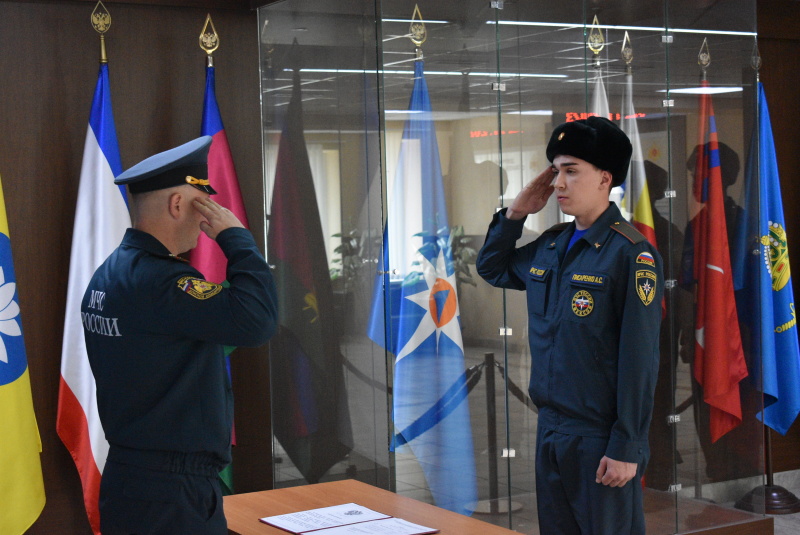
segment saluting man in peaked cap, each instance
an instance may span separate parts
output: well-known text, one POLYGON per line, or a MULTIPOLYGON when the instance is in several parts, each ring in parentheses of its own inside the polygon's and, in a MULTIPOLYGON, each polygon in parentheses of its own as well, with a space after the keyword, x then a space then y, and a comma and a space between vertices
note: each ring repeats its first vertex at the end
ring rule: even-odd
POLYGON ((477 261, 478 272, 490 285, 527 291, 529 338, 532 362, 529 394, 539 410, 536 455, 536 488, 540 531, 544 535, 636 535, 645 533, 641 480, 649 456, 648 437, 659 358, 658 345, 663 289, 662 260, 653 246, 625 220, 609 196, 610 190, 625 180, 633 148, 625 133, 606 118, 592 117, 560 125, 553 131, 545 153, 552 165, 524 187, 508 208, 495 214, 477 261), (575 217, 573 222, 555 225, 531 243, 517 249, 525 218, 542 210, 552 195, 563 213, 575 217))
POLYGON ((231 461, 232 397, 222 346, 257 346, 265 343, 276 329, 277 316, 275 287, 269 270, 250 233, 231 212, 209 198, 215 192, 208 180, 207 157, 212 137, 205 136, 144 160, 117 177, 114 183, 127 185, 133 226, 127 230, 121 244, 95 272, 84 295, 81 308, 87 352, 96 384, 99 415, 110 448, 102 476, 100 492, 101 531, 104 535, 153 534, 228 534, 218 474, 231 461), (208 281, 178 255, 195 247, 201 231, 217 242, 227 258, 228 288, 208 281))

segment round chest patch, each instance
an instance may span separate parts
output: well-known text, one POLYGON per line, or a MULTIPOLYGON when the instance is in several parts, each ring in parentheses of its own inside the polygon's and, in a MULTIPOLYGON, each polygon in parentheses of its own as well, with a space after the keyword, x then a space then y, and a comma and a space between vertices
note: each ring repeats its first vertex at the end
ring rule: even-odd
POLYGON ((592 312, 594 305, 594 301, 592 296, 587 290, 580 290, 572 297, 572 311, 578 316, 583 317, 588 315, 592 312))

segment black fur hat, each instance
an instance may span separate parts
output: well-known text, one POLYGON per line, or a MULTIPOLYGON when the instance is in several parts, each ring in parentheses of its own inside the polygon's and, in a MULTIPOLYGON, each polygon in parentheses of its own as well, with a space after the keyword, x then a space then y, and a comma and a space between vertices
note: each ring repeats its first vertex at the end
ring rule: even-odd
POLYGON ((563 123, 554 129, 546 150, 546 156, 551 163, 557 155, 567 155, 582 159, 603 170, 609 171, 612 176, 612 186, 618 186, 623 183, 626 177, 632 153, 632 145, 627 135, 617 126, 606 118, 592 116, 585 119, 563 123))

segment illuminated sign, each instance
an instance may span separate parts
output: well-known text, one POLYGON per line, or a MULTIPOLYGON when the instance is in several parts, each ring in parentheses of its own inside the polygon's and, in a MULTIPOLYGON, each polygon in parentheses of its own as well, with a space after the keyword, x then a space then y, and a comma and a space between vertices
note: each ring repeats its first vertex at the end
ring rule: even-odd
POLYGON ((496 130, 492 131, 484 130, 474 130, 470 132, 470 138, 474 138, 491 137, 501 135, 509 135, 522 134, 525 132, 521 130, 504 130, 500 131, 496 130))
MULTIPOLYGON (((565 122, 570 122, 578 120, 584 120, 592 116, 600 116, 595 113, 588 113, 568 112, 564 115, 566 116, 565 122)), ((623 117, 620 113, 609 113, 607 118, 610 120, 621 120, 623 117)), ((644 113, 636 113, 632 115, 628 115, 624 117, 625 119, 643 118, 648 115, 644 113)))

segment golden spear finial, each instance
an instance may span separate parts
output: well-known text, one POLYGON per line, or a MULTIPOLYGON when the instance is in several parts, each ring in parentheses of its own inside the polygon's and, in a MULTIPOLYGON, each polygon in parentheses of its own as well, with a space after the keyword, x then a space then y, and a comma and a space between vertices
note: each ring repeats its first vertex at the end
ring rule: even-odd
POLYGON ((417 59, 422 59, 422 53, 421 46, 427 38, 426 29, 417 4, 415 4, 415 8, 412 17, 412 21, 409 28, 409 39, 415 44, 416 48, 417 59))
POLYGON ((711 62, 711 58, 707 38, 705 38, 698 54, 698 63, 701 67, 704 80, 705 78, 706 80, 707 70, 711 62))
POLYGON ((101 0, 98 0, 90 18, 92 26, 100 36, 100 64, 108 63, 106 51, 104 35, 111 25, 111 17, 101 0))
POLYGON ((757 36, 754 39, 754 45, 751 57, 751 67, 755 70, 756 74, 756 79, 759 80, 759 72, 762 62, 759 50, 757 40, 757 36))
POLYGON ((633 50, 629 35, 626 29, 622 46, 621 54, 626 64, 626 71, 630 74, 632 70, 633 50))
POLYGON ((212 54, 219 46, 219 37, 216 31, 212 20, 209 13, 207 15, 204 26, 199 37, 199 45, 207 54, 207 67, 213 67, 213 58, 212 54))
POLYGON ((599 55, 605 45, 605 41, 601 30, 600 29, 597 15, 595 15, 592 23, 590 32, 587 41, 587 46, 593 53, 593 58, 595 67, 599 68, 600 64, 600 59, 599 55))

